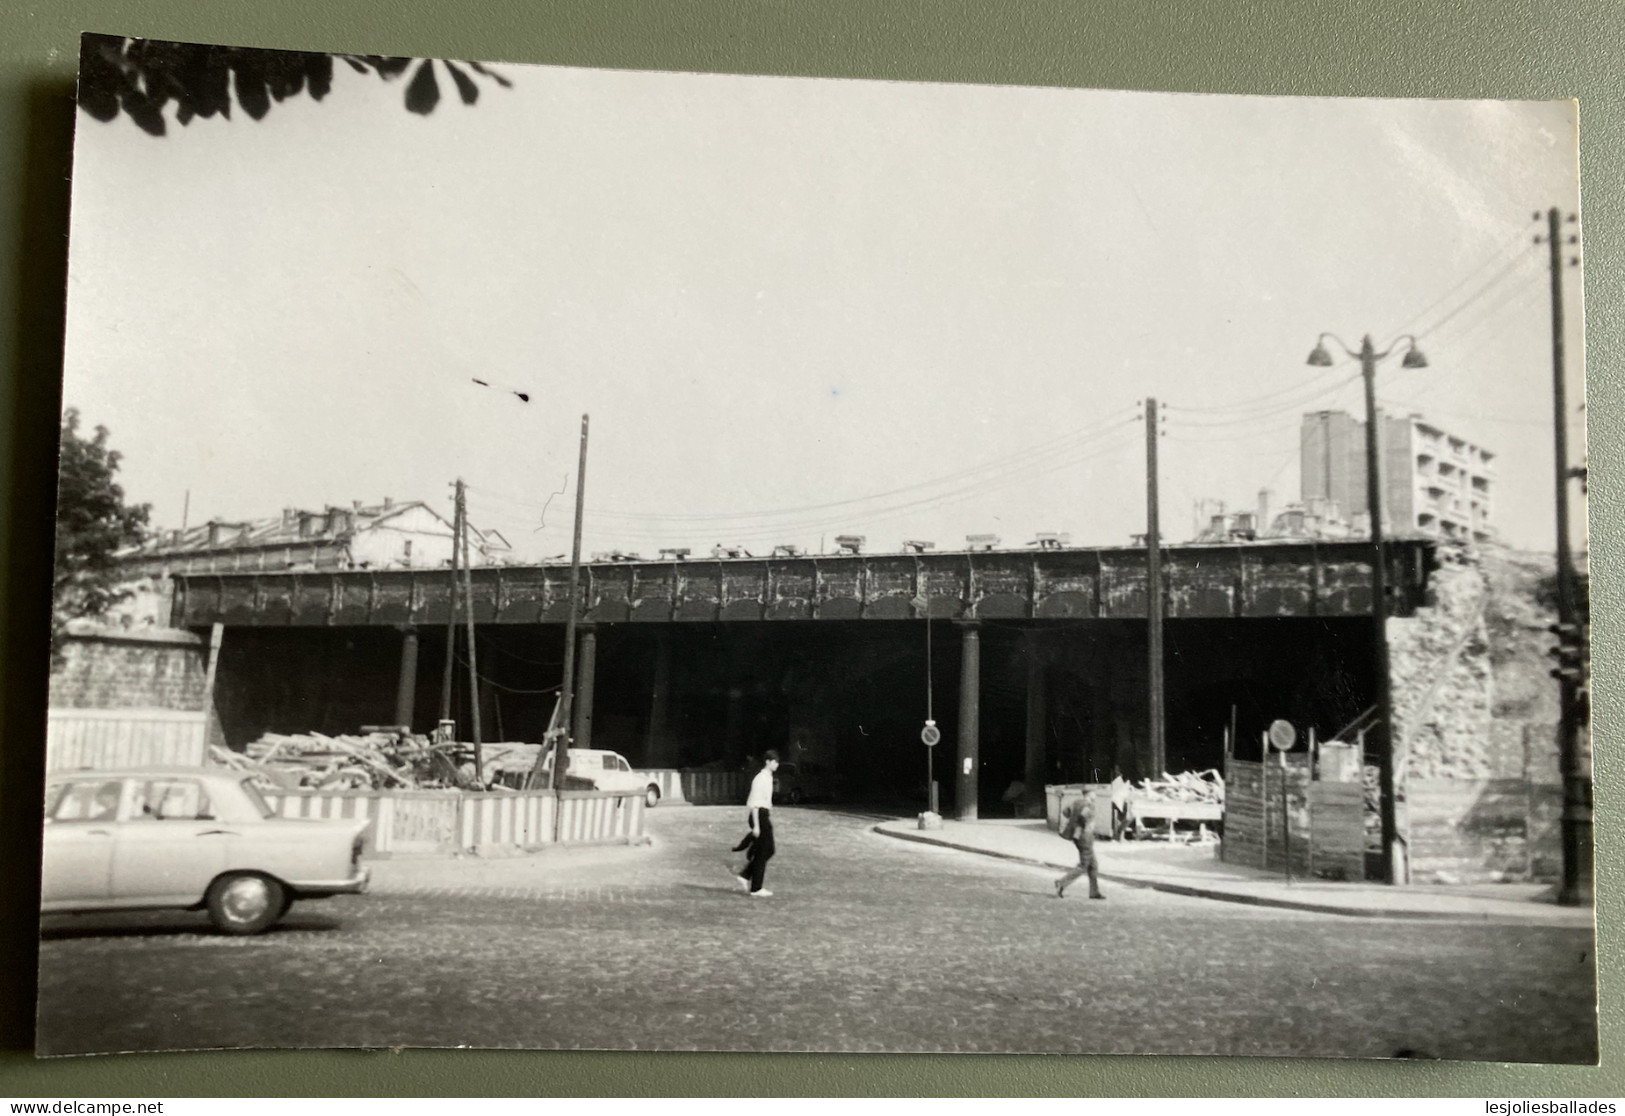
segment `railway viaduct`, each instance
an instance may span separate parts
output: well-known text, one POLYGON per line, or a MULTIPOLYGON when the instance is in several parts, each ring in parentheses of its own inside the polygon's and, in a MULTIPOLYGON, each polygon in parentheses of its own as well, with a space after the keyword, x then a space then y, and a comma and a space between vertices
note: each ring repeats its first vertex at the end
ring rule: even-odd
MULTIPOLYGON (((862 795, 916 798, 923 794, 925 759, 918 732, 928 708, 945 732, 936 770, 961 776, 959 813, 993 812, 1010 783, 1109 780, 1113 767, 1140 778, 1148 771, 1147 552, 1131 547, 593 562, 580 571, 576 745, 615 748, 643 766, 736 765, 769 747, 845 772, 862 795)), ((561 678, 569 577, 567 565, 476 567, 471 574, 479 682, 470 687, 463 635, 448 643, 453 592, 450 570, 305 570, 173 574, 172 626, 201 631, 223 625, 216 704, 228 742, 238 747, 265 731, 355 732, 361 724, 408 723, 423 732, 437 719, 448 663, 460 722, 478 700, 485 739, 539 739, 561 678)), ((1234 723, 1241 755, 1275 716, 1333 733, 1368 707, 1374 694, 1370 624, 1371 548, 1367 541, 1275 541, 1167 547, 1162 552, 1168 768, 1199 769, 1219 764, 1225 728, 1234 723)), ((1404 616, 1425 602, 1435 553, 1428 540, 1394 540, 1385 549, 1392 615, 1404 616)))

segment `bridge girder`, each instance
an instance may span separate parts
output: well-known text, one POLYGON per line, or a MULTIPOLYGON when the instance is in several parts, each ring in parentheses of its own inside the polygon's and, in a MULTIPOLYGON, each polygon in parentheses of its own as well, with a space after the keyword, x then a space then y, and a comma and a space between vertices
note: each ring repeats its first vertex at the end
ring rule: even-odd
MULTIPOLYGON (((584 565, 579 589, 584 620, 595 623, 975 619, 1073 620, 1146 618, 1147 554, 1142 548, 1125 548, 603 562, 584 565)), ((1371 544, 1364 542, 1293 542, 1163 548, 1166 618, 1364 617, 1370 614, 1371 544)), ((452 592, 451 571, 391 569, 174 574, 173 626, 321 627, 445 624, 452 592)), ((481 567, 472 573, 475 621, 482 624, 563 624, 568 611, 568 565, 481 567)), ((1392 615, 1406 615, 1422 602, 1435 557, 1430 540, 1390 540, 1386 547, 1392 615)))

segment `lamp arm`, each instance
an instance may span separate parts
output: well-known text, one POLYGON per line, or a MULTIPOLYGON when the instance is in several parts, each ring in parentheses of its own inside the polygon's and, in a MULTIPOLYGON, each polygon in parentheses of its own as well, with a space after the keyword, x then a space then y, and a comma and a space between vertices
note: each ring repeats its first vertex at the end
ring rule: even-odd
POLYGON ((1414 334, 1403 334, 1393 340, 1385 350, 1376 354, 1375 359, 1381 361, 1397 351, 1403 342, 1409 350, 1416 350, 1418 346, 1418 341, 1414 334))
POLYGON ((1348 345, 1342 341, 1340 337, 1331 332, 1322 332, 1317 339, 1317 345, 1321 344, 1325 339, 1329 338, 1335 342, 1349 358, 1355 358, 1359 355, 1356 350, 1350 349, 1348 345))

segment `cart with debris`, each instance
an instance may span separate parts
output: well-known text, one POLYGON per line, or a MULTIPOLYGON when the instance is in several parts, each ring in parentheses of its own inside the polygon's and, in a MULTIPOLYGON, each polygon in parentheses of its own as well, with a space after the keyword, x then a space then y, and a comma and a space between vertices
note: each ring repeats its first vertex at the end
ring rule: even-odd
POLYGON ((1173 841, 1206 841, 1211 839, 1222 826, 1224 811, 1224 785, 1222 776, 1216 769, 1205 772, 1166 775, 1161 780, 1147 780, 1131 785, 1127 819, 1128 835, 1136 839, 1161 839, 1173 841))

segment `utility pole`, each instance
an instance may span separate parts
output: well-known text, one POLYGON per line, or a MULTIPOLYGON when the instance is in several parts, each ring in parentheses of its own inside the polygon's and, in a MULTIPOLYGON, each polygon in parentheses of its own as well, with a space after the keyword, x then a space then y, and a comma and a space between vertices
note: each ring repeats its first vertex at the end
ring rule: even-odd
POLYGON ((1147 534, 1146 538, 1148 565, 1147 601, 1149 660, 1149 758, 1153 769, 1142 777, 1160 778, 1166 766, 1164 712, 1163 598, 1162 588, 1158 492, 1158 469, 1157 446, 1159 438, 1157 400, 1150 396, 1145 404, 1147 471, 1147 534))
POLYGON ((1590 621, 1580 616, 1569 531, 1569 490, 1572 474, 1568 461, 1564 323, 1562 296, 1563 246, 1560 209, 1553 207, 1546 213, 1549 256, 1552 331, 1558 611, 1558 631, 1562 644, 1555 654, 1572 651, 1574 661, 1554 671, 1560 683, 1559 761, 1564 790, 1561 830, 1563 877, 1557 900, 1562 905, 1580 905, 1588 900, 1585 866, 1592 844, 1592 788, 1590 774, 1581 758, 1580 739, 1586 717, 1580 699, 1584 668, 1580 647, 1582 625, 1590 621))
POLYGON ((1372 556, 1372 605, 1375 681, 1378 716, 1374 729, 1378 735, 1379 809, 1386 878, 1390 884, 1403 882, 1404 872, 1397 860, 1397 825, 1395 791, 1393 711, 1386 621, 1387 617, 1386 564, 1383 525, 1384 498, 1381 483, 1379 421, 1375 393, 1375 376, 1378 357, 1368 333, 1363 339, 1359 354, 1364 385, 1366 417, 1366 485, 1372 556))
POLYGON ((442 723, 451 719, 451 701, 459 590, 458 563, 463 507, 463 483, 460 478, 455 482, 456 494, 454 504, 454 513, 447 622, 445 636, 445 656, 443 672, 441 697, 438 720, 442 723))
POLYGON ((483 764, 481 732, 479 676, 477 669, 476 638, 471 569, 472 561, 469 543, 469 528, 464 487, 459 480, 458 489, 458 514, 462 554, 467 638, 472 740, 474 752, 475 784, 483 784, 483 764))
POLYGON ((553 749, 552 786, 556 790, 561 786, 567 761, 568 727, 571 723, 577 615, 579 610, 578 593, 589 423, 589 415, 582 416, 571 565, 561 694, 557 720, 558 728, 553 749))

